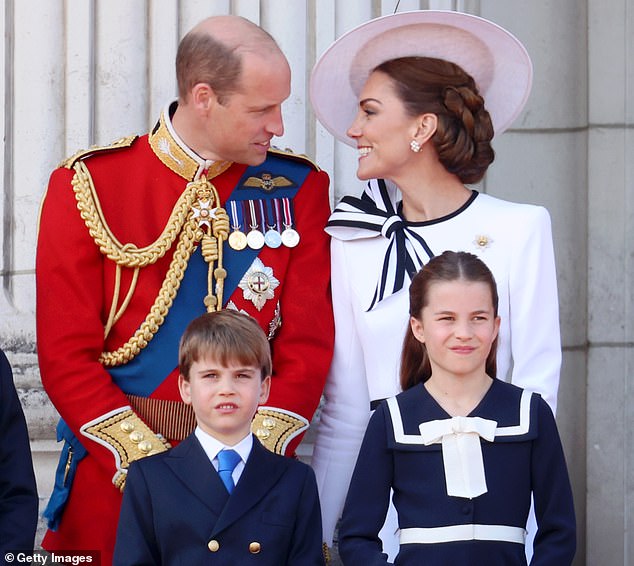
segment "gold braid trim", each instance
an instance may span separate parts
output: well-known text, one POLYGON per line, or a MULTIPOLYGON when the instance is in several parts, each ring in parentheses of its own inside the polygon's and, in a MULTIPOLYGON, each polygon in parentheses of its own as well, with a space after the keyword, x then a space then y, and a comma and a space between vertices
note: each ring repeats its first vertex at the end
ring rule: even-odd
MULTIPOLYGON (((226 273, 222 266, 222 244, 229 234, 229 220, 226 211, 221 206, 216 188, 203 177, 188 184, 176 203, 162 233, 156 241, 141 249, 131 243, 121 244, 108 227, 90 174, 85 164, 80 161, 74 165, 75 173, 72 182, 79 212, 101 253, 116 263, 117 267, 127 267, 135 270, 153 264, 165 255, 178 239, 172 260, 155 301, 144 321, 130 339, 115 351, 101 353, 100 362, 107 367, 122 365, 134 358, 152 339, 165 319, 181 284, 188 262, 198 242, 202 242, 204 259, 209 265, 208 295, 203 300, 209 311, 221 308, 223 284, 226 273), (206 222, 210 234, 203 229, 206 222), (206 217, 202 212, 209 211, 206 217), (199 209, 194 206, 198 201, 199 209), (216 285, 214 296, 214 278, 216 285)), ((115 303, 119 301, 118 271, 115 282, 115 294, 105 330, 106 337, 115 322, 120 318, 128 304, 138 280, 138 272, 134 277, 123 304, 117 311, 115 303)))
POLYGON ((322 542, 322 550, 324 558, 326 565, 330 564, 332 559, 330 550, 326 542, 322 542))
POLYGON ((182 229, 186 221, 192 205, 196 197, 196 189, 189 186, 180 196, 161 235, 153 243, 143 248, 137 248, 133 243, 121 244, 109 228, 105 218, 90 174, 84 162, 80 161, 74 165, 75 173, 72 182, 80 214, 96 244, 104 255, 119 265, 132 268, 143 267, 153 264, 166 254, 172 246, 182 229))
POLYGON ((165 279, 150 311, 143 322, 132 337, 123 346, 112 352, 103 352, 100 357, 100 362, 107 367, 122 365, 134 358, 146 346, 156 333, 167 315, 180 286, 189 259, 195 247, 196 241, 195 233, 189 223, 183 230, 165 279))

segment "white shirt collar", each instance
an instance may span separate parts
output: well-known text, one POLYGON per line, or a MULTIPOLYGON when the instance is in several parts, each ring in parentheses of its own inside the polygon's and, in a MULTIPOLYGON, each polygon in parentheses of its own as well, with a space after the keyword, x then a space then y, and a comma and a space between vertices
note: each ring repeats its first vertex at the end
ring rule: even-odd
POLYGON ((241 458, 242 464, 246 464, 253 445, 253 438, 251 432, 234 446, 227 446, 214 437, 197 426, 194 433, 212 464, 217 468, 217 453, 224 449, 231 449, 237 452, 241 458))

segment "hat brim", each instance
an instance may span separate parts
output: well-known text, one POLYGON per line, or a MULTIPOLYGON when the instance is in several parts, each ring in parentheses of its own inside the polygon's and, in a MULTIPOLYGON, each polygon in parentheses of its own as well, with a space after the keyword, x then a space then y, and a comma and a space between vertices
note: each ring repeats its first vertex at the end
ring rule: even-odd
POLYGON ((358 96, 371 71, 382 62, 400 57, 419 56, 444 59, 457 64, 473 77, 491 117, 495 133, 499 134, 508 128, 521 112, 529 95, 532 82, 532 63, 526 50, 519 40, 505 29, 483 18, 454 11, 423 10, 397 13, 371 20, 342 35, 322 54, 312 71, 310 83, 310 99, 317 118, 334 137, 350 145, 357 144, 345 134, 358 111, 358 96))

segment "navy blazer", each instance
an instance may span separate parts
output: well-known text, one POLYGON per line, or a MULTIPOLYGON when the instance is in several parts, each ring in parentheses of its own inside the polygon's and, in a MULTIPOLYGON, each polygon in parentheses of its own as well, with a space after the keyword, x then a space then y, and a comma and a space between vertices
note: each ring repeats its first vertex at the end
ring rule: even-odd
POLYGON ((23 411, 14 386, 11 368, 5 354, 0 349, 0 429, 2 436, 0 440, 0 561, 7 551, 33 551, 38 515, 38 497, 26 422, 23 411))
POLYGON ((125 488, 114 554, 114 565, 187 565, 198 564, 296 566, 323 565, 321 517, 317 488, 313 470, 304 463, 269 452, 254 436, 253 447, 237 485, 230 496, 194 434, 169 451, 134 462, 130 467, 125 488))

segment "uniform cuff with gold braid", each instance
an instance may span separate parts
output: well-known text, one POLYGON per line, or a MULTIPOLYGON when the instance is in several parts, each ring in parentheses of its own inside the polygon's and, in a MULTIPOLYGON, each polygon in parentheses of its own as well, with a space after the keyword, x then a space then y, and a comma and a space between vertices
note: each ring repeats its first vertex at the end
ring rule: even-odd
POLYGON ((288 443, 294 438, 305 431, 309 425, 308 420, 296 413, 286 410, 274 407, 263 406, 258 409, 252 423, 252 431, 264 446, 271 451, 280 454, 284 454, 288 443))
POLYGON ((104 446, 114 454, 117 470, 112 480, 114 485, 123 491, 128 468, 130 463, 141 458, 166 451, 171 446, 164 438, 156 434, 132 411, 130 407, 126 406, 115 410, 103 415, 81 427, 82 434, 88 438, 104 446))

